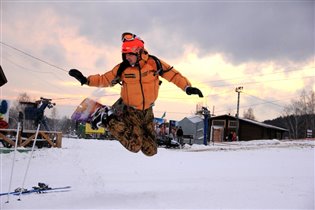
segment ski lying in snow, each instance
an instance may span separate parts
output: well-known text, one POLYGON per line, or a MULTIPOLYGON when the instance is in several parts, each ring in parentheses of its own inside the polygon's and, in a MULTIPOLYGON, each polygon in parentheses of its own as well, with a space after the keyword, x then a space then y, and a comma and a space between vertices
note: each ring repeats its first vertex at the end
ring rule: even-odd
POLYGON ((30 190, 24 189, 23 191, 22 189, 22 193, 21 192, 21 190, 16 190, 12 192, 6 193, 0 193, 0 196, 11 194, 9 195, 16 195, 23 194, 40 193, 57 192, 65 192, 70 191, 68 190, 72 187, 70 186, 66 186, 64 187, 48 188, 46 189, 34 188, 30 190))

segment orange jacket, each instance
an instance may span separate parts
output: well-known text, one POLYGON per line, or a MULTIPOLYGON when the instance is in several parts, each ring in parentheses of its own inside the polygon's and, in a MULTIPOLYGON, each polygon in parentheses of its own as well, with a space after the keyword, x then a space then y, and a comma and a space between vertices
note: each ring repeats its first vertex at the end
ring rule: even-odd
MULTIPOLYGON (((124 103, 129 106, 133 107, 139 110, 143 110, 147 109, 153 105, 158 96, 159 88, 159 75, 153 75, 157 70, 156 64, 154 59, 148 56, 139 62, 140 67, 129 67, 124 70, 121 76, 122 85, 121 92, 121 97, 124 103)), ((178 71, 173 68, 169 71, 165 71, 170 69, 170 65, 161 60, 160 61, 165 72, 162 76, 166 80, 173 83, 184 91, 187 86, 192 86, 188 79, 181 75, 178 71)), ((107 72, 102 75, 92 75, 88 77, 88 86, 104 87, 112 86, 112 82, 116 77, 118 68, 120 64, 117 64, 112 70, 107 72)))

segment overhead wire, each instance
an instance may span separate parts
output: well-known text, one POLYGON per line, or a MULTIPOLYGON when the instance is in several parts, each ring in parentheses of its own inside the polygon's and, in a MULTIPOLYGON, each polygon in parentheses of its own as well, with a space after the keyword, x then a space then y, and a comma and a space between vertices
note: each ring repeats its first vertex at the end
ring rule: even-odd
POLYGON ((65 80, 61 78, 53 72, 49 71, 39 71, 31 69, 28 68, 19 64, 18 64, 10 59, 9 59, 5 57, 3 57, 3 59, 16 66, 27 71, 35 73, 48 74, 54 75, 57 78, 61 81, 63 81, 65 80))
POLYGON ((266 103, 272 104, 273 105, 278 106, 282 108, 284 108, 284 106, 274 103, 274 102, 279 101, 281 100, 271 101, 269 101, 253 95, 248 93, 244 91, 242 91, 242 93, 257 99, 265 102, 266 103))
MULTIPOLYGON (((282 73, 286 73, 298 71, 304 71, 310 69, 315 69, 315 67, 301 68, 297 68, 297 67, 295 68, 290 70, 278 71, 267 73, 260 73, 256 75, 257 74, 251 74, 251 79, 253 76, 258 77, 263 77, 277 74, 282 73)), ((209 83, 224 82, 232 80, 237 80, 244 79, 244 76, 239 76, 241 77, 236 77, 224 79, 214 80, 204 81, 199 82, 201 83, 207 84, 209 83)))
MULTIPOLYGON (((280 99, 269 101, 271 100, 266 100, 259 97, 253 95, 243 91, 241 92, 244 93, 244 94, 259 100, 264 101, 261 103, 254 103, 245 105, 241 105, 240 108, 240 109, 244 109, 245 108, 257 106, 265 104, 271 104, 281 108, 285 108, 285 106, 281 105, 280 105, 274 102, 278 102, 287 100, 295 98, 297 96, 293 96, 280 99)), ((216 110, 216 112, 223 113, 225 113, 229 111, 236 111, 237 108, 235 107, 233 108, 218 110, 216 110)), ((280 113, 282 112, 278 110, 274 110, 276 111, 280 113)))
POLYGON ((1 41, 0 42, 1 44, 5 46, 15 50, 28 56, 34 59, 46 64, 55 68, 64 72, 69 72, 63 68, 60 67, 56 65, 46 61, 40 58, 34 56, 29 53, 28 53, 13 46, 5 43, 1 41))

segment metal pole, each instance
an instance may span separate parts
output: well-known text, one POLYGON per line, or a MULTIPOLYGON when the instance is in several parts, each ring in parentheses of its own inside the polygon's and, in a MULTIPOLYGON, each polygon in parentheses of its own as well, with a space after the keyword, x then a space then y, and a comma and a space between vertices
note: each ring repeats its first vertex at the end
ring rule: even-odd
POLYGON ((9 187, 8 192, 7 199, 6 203, 9 203, 9 200, 11 188, 12 181, 14 169, 15 159, 17 149, 18 139, 20 127, 20 122, 18 122, 16 137, 15 142, 14 152, 13 157, 11 170, 11 174, 9 183, 9 187))
POLYGON ((30 165, 31 160, 33 155, 34 149, 34 148, 36 144, 37 139, 40 127, 40 123, 39 122, 36 132, 35 137, 32 148, 30 156, 28 162, 26 170, 23 181, 20 193, 19 192, 19 197, 18 199, 20 202, 21 198, 22 190, 23 190, 25 182, 28 172, 30 165))
POLYGON ((207 141, 208 127, 208 120, 210 115, 210 111, 205 107, 202 107, 203 114, 204 118, 204 145, 207 145, 207 141))
POLYGON ((236 136, 238 142, 239 139, 239 110, 240 98, 240 94, 243 89, 243 87, 238 87, 234 90, 238 93, 237 106, 237 111, 236 118, 237 122, 236 129, 236 136))
POLYGON ((207 137, 208 123, 208 115, 205 114, 204 117, 204 145, 207 145, 207 137))

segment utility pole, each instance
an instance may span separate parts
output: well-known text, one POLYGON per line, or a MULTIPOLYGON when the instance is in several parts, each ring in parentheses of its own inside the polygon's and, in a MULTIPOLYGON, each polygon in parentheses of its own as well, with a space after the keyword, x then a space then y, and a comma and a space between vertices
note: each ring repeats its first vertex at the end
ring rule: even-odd
POLYGON ((237 142, 239 139, 239 111, 240 95, 241 91, 242 93, 243 88, 241 85, 240 87, 236 87, 235 92, 239 93, 238 94, 237 107, 237 112, 236 117, 237 121, 236 130, 237 142))

